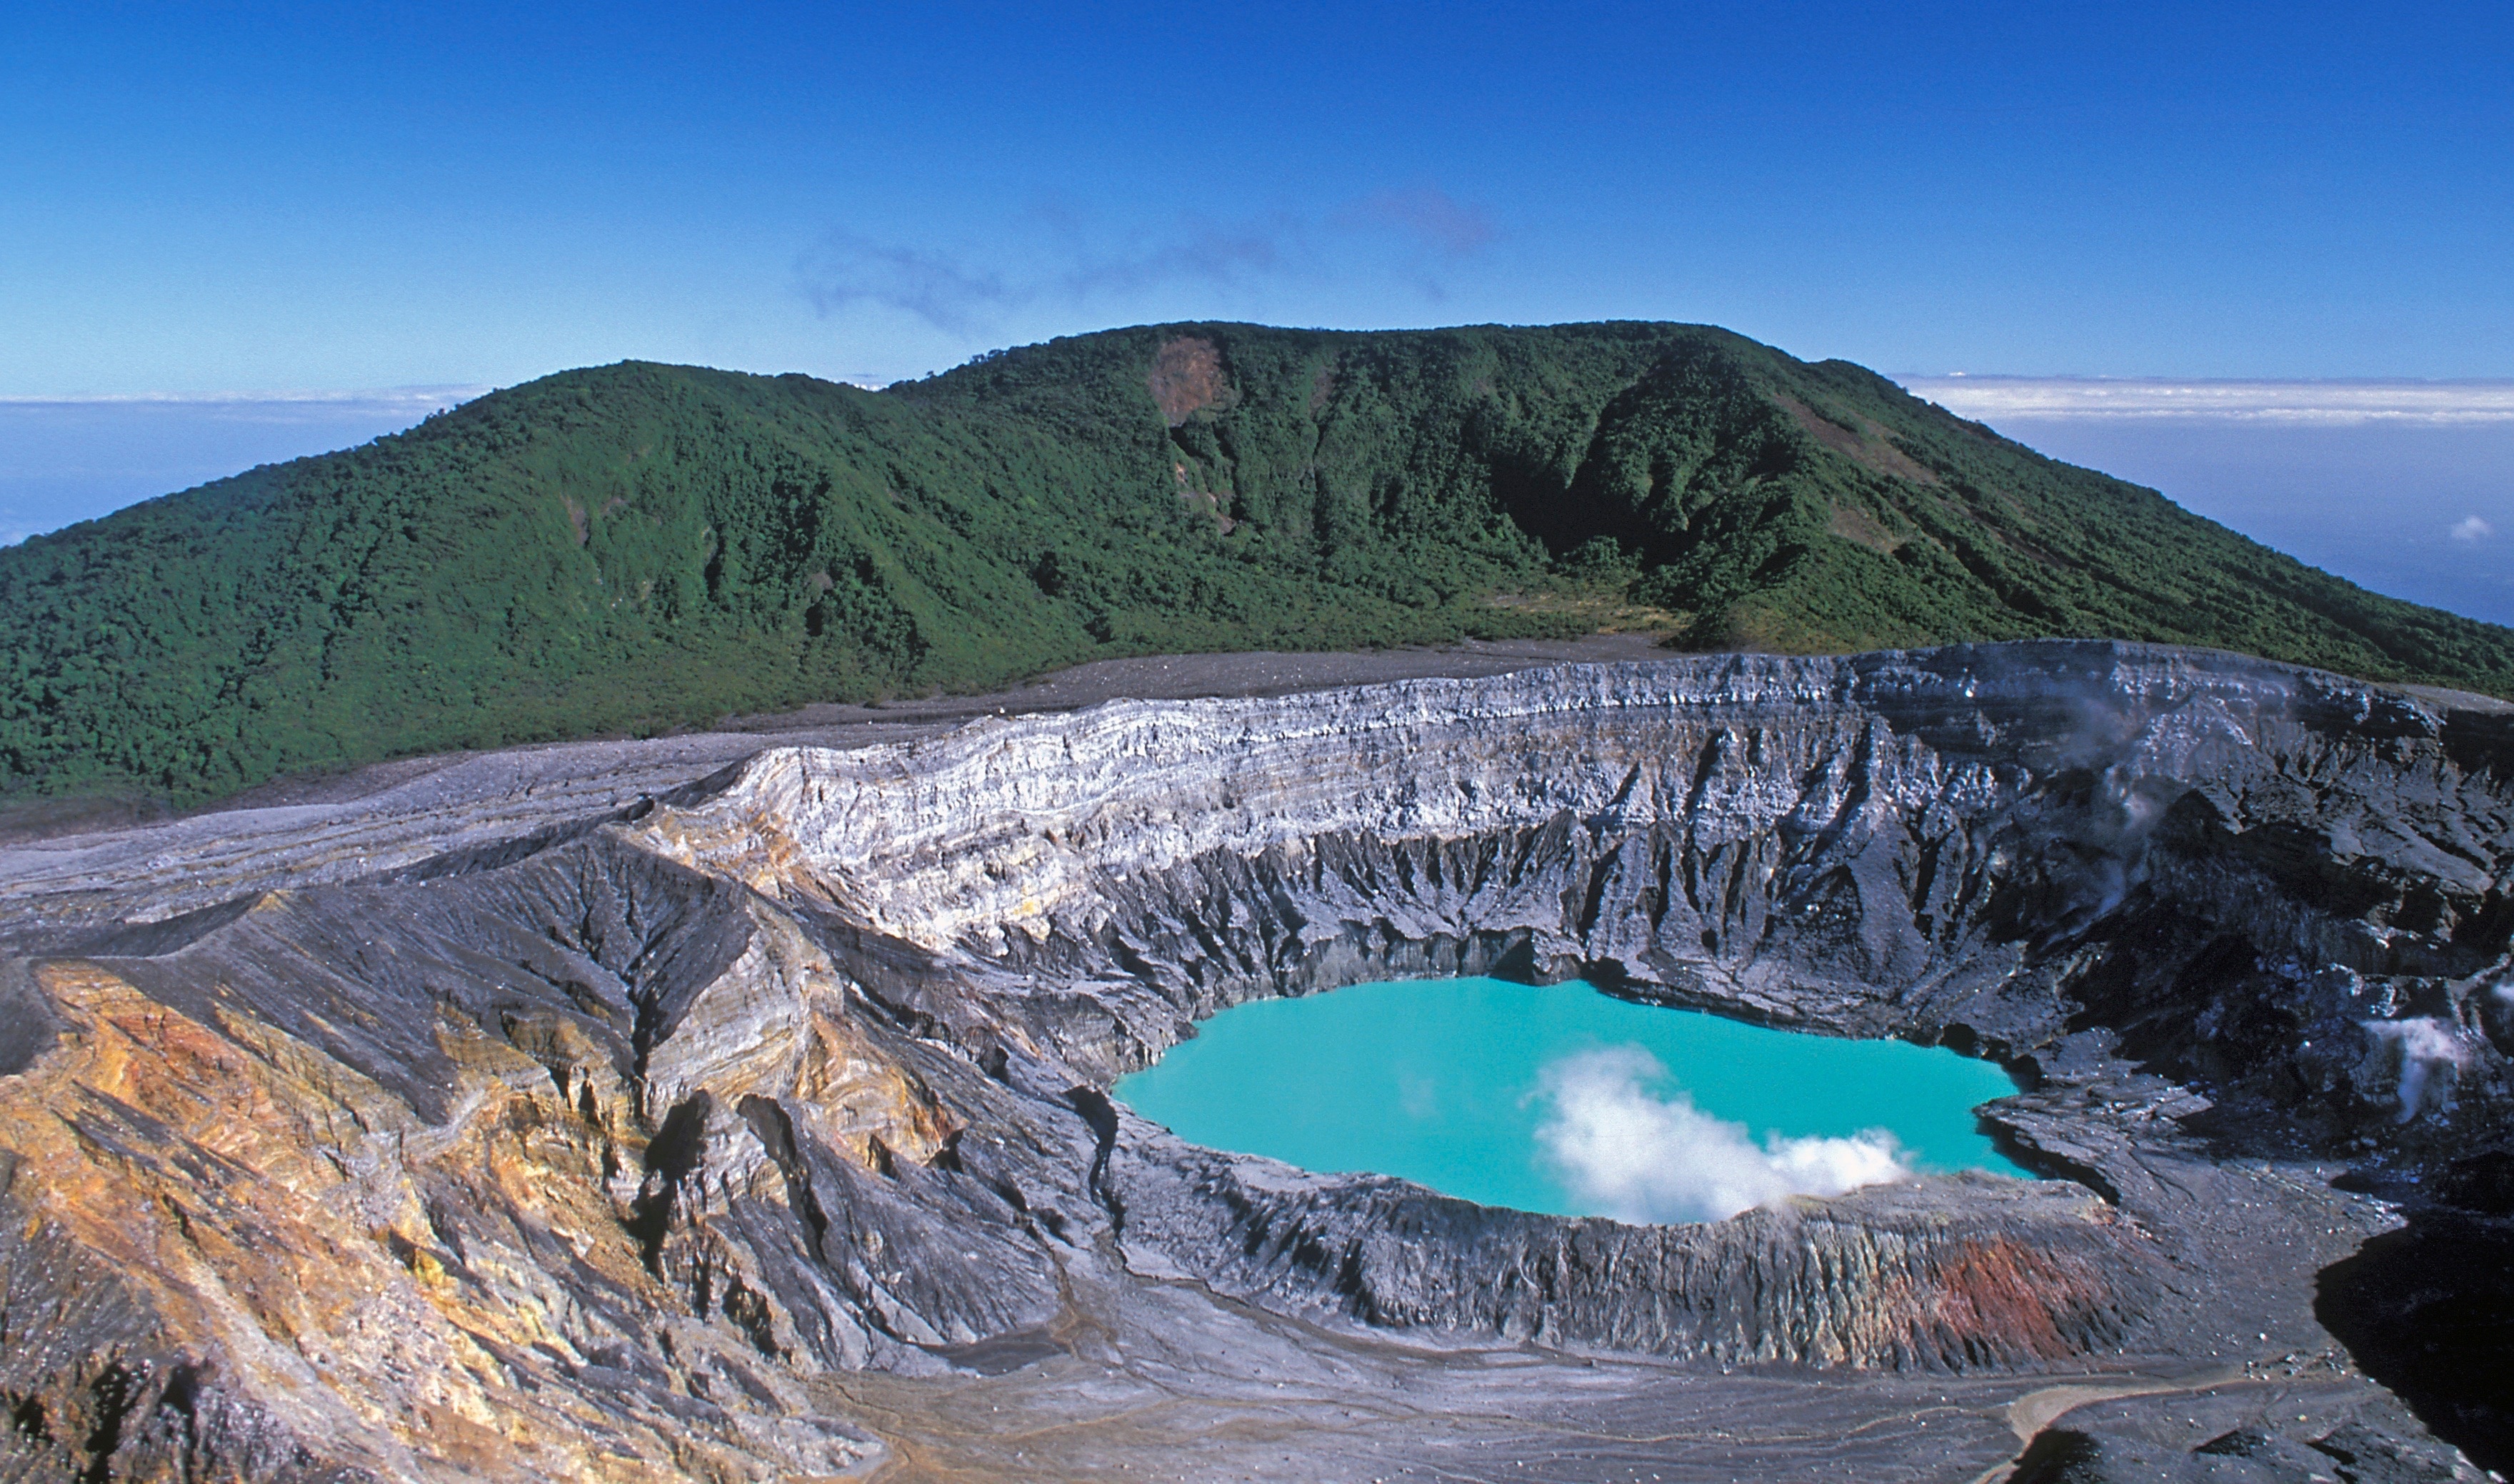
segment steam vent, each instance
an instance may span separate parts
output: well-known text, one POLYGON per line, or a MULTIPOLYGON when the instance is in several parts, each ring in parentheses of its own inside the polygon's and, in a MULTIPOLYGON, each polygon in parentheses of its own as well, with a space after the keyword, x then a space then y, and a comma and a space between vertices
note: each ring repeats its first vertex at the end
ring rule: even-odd
POLYGON ((364 791, 0 850, 0 1478, 123 1480, 1479 1479, 2475 1479, 2514 1464, 2514 707, 2196 651, 2059 641, 1814 660, 1705 657, 979 719, 832 748, 714 735, 447 759, 364 791), (1111 1101, 1107 1089, 1237 1001, 1450 973, 1594 982, 1621 995, 1845 1037, 1902 1037, 2004 1061, 2028 1089, 1984 1115, 2036 1181, 1943 1175, 1667 1227, 1490 1210, 1383 1177, 1324 1176, 1187 1144, 1111 1101))

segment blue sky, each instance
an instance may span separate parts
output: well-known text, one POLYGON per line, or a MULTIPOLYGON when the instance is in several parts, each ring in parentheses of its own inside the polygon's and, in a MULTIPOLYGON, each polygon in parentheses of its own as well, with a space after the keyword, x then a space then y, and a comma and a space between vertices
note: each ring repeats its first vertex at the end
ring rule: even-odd
POLYGON ((17 5, 0 65, 0 395, 500 383, 624 355, 876 378, 924 371, 993 345, 1126 321, 1206 315, 1347 326, 1639 317, 1717 321, 1806 356, 1841 355, 1889 369, 2179 376, 2509 376, 2514 362, 2514 8, 2492 6, 1694 5, 1098 7, 17 5))
MULTIPOLYGON (((924 373, 990 347, 1115 324, 1196 316, 1352 327, 1626 317, 1719 322, 1806 357, 1845 356, 1889 372, 2264 379, 2514 378, 2514 6, 1988 5, 1319 6, 147 6, 17 2, 0 32, 0 539, 264 460, 362 440, 455 392, 628 356, 873 380, 924 373)), ((2207 509, 2190 470, 2279 465, 2227 451, 2154 459, 2118 426, 2102 457, 2207 509)), ((2503 440, 2445 437, 2459 463, 2420 499, 2507 489, 2503 440)), ((2325 501, 2306 487, 2330 460, 2291 456, 2283 489, 2325 501)))

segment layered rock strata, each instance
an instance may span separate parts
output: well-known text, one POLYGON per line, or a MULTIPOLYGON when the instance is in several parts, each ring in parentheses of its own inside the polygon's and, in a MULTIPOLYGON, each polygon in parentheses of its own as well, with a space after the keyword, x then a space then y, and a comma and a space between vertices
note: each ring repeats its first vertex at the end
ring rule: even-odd
MULTIPOLYGON (((2421 1468, 2462 1466, 2369 1382, 2314 1315, 2316 1274, 2399 1223, 2390 1204, 2479 1169, 2510 1127, 2514 712, 2215 655, 2099 644, 2039 644, 1821 660, 1723 657, 995 719, 902 745, 773 748, 704 778, 655 777, 643 802, 588 810, 586 786, 370 826, 460 847, 318 869, 264 819, 55 877, 20 870, 0 984, 0 1387, 15 1476, 241 1478, 762 1478, 981 1468, 1044 1479, 1147 1464, 1245 1469, 1278 1440, 1214 1422, 1196 1446, 1134 1427, 1146 1405, 1286 1418, 1294 1472, 1451 1467, 1541 1407, 1564 1409, 1512 1477, 1729 1476, 1712 1439, 1776 1417, 1842 1431, 1852 1477, 1962 1477, 1998 1465, 2055 1375, 2091 1373, 2121 1395, 2309 1395, 2274 1435, 2305 1449, 2356 1427, 2421 1468), (1499 1213, 1377 1177, 1321 1177, 1181 1143, 1105 1092, 1226 1004, 1379 978, 1462 972, 1589 978, 1619 993, 1836 1034, 1906 1036, 2009 1060, 2030 1089, 1988 1111, 2045 1182, 1945 1177, 1677 1228, 1499 1213), (1386 1393, 1445 1421, 1429 1433, 1350 1404, 1386 1393), (1480 1377, 1514 1356, 1537 1391, 1498 1400, 1480 1377), (1007 1409, 1036 1425, 966 1458, 1007 1409)), ((2495 1426, 2483 1407, 2445 1425, 2485 1454, 2495 1426)))

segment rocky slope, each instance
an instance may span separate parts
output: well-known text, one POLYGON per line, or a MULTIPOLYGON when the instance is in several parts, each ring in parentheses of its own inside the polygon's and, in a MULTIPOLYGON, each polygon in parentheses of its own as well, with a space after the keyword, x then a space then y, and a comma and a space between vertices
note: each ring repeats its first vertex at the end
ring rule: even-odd
POLYGON ((924 740, 864 747, 535 753, 518 792, 388 796, 344 814, 234 815, 0 856, 9 925, 0 987, 0 1476, 127 1478, 1211 1477, 2003 1477, 2091 1478, 2313 1464, 2363 1479, 2476 1476, 2419 1422, 2502 1467, 2506 1419, 2471 1381, 2508 1340, 2485 1310, 2510 1125, 2514 710, 2207 653, 2055 642, 1822 660, 1720 657, 984 720, 924 740), (1676 1228, 1499 1213, 1376 1177, 1322 1177, 1185 1144, 1108 1100, 1106 1087, 1236 1000, 1457 970, 1592 979, 1620 992, 1840 1034, 1907 1036, 2008 1059, 2030 1090, 1988 1110, 2043 1183, 1944 1177, 1676 1228), (2460 1314, 2458 1364, 2399 1332, 2404 1292, 2460 1314))

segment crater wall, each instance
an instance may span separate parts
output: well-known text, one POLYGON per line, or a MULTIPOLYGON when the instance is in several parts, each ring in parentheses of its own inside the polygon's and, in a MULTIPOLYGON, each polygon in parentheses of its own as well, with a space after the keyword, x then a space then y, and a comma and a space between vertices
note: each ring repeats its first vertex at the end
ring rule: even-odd
POLYGON ((21 881, 5 972, 42 1023, 0 1082, 0 1329, 40 1343, 0 1346, 18 1467, 269 1477, 759 1477, 858 1467, 915 1432, 939 1391, 867 1405, 850 1377, 943 1378, 1186 1344, 1139 1313, 1193 1294, 1210 1348, 1164 1383, 1220 1398, 1241 1384, 1215 1337, 1280 1322, 1320 1354, 1388 1339, 1728 1371, 1779 1368, 1967 1384, 2136 1365, 2351 1363, 2311 1317, 2313 1274, 2397 1220, 2331 1181, 2404 1189, 2506 1141, 2510 713, 2210 653, 2055 642, 1822 660, 1719 657, 984 721, 904 746, 773 749, 630 810, 431 824, 462 848, 319 881, 268 835, 222 856, 218 902, 170 900, 163 866, 126 865, 135 899, 173 904, 103 921, 93 871, 59 915, 21 881), (2009 1060, 2030 1087, 1988 1112, 2044 1183, 1946 1177, 1674 1228, 1494 1212, 1382 1178, 1321 1177, 1185 1144, 1109 1101, 1104 1089, 1231 1002, 1392 976, 1466 972, 1590 978, 1615 992, 1843 1035, 1902 1035, 2009 1060))

